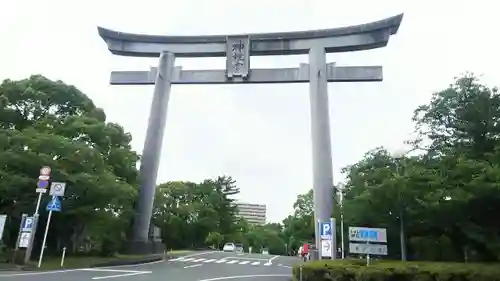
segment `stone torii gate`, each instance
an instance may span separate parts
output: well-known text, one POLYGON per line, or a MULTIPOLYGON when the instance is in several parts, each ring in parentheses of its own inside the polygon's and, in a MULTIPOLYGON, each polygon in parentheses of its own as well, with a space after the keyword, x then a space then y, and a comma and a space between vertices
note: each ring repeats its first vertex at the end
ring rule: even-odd
MULTIPOLYGON (((161 151, 171 86, 173 84, 239 84, 262 83, 298 83, 309 82, 311 119, 315 220, 328 221, 333 211, 333 179, 327 82, 360 82, 383 81, 382 66, 366 66, 342 67, 326 61, 326 53, 345 52, 373 49, 386 46, 391 35, 396 34, 402 20, 403 14, 370 23, 331 29, 295 32, 199 36, 164 36, 124 33, 98 27, 99 34, 106 43, 112 54, 124 56, 141 57, 159 57, 159 66, 148 71, 112 71, 110 81, 111 85, 154 85, 154 93, 140 168, 141 182, 140 194, 134 223, 133 240, 130 244, 131 251, 138 252, 150 251, 150 242, 148 236, 161 151), (250 56, 279 55, 296 55, 309 54, 309 64, 302 64, 297 68, 250 69, 250 56), (227 61, 225 70, 184 70, 179 66, 174 66, 175 57, 225 57, 227 61)), ((316 246, 320 247, 318 226, 316 226, 316 246)), ((333 249, 337 249, 335 241, 333 249)))

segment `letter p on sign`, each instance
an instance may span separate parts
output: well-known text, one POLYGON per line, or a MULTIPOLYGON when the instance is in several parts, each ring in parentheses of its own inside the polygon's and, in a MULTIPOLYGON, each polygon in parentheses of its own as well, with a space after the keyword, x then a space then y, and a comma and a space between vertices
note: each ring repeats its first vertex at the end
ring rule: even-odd
POLYGON ((321 230, 321 235, 331 235, 331 226, 330 222, 322 222, 321 224, 322 232, 321 230))

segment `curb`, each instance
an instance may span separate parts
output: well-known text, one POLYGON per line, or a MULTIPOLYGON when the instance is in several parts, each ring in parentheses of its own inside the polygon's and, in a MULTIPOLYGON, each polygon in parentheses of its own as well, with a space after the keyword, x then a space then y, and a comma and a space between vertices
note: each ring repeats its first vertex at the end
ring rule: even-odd
POLYGON ((148 257, 139 259, 123 260, 119 260, 101 263, 91 265, 90 268, 105 267, 117 266, 132 265, 136 265, 143 264, 160 261, 164 260, 164 256, 158 256, 154 257, 148 257))

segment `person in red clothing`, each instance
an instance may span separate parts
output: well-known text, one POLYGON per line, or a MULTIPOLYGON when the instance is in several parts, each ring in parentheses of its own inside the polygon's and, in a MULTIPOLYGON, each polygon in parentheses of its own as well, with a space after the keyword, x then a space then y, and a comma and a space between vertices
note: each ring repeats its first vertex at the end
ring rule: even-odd
POLYGON ((307 243, 302 246, 302 250, 301 255, 303 260, 306 261, 308 260, 309 248, 309 243, 308 245, 307 243))

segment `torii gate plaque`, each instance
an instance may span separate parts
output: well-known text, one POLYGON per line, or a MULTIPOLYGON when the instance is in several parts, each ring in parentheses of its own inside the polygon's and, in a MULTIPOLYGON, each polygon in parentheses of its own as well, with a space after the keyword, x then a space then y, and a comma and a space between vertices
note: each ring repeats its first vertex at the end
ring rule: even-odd
MULTIPOLYGON (((98 27, 99 34, 106 43, 110 52, 116 55, 139 57, 160 57, 158 68, 153 68, 148 71, 112 71, 110 84, 115 85, 155 85, 149 120, 140 168, 141 186, 134 225, 133 240, 130 245, 136 251, 149 251, 148 231, 152 214, 154 196, 171 86, 173 84, 228 84, 265 83, 295 83, 310 82, 310 98, 315 221, 328 221, 333 211, 333 179, 327 86, 327 82, 359 82, 382 81, 382 66, 340 67, 326 61, 326 52, 346 52, 373 49, 386 46, 391 35, 396 34, 402 20, 402 14, 379 21, 353 26, 331 29, 296 32, 232 35, 192 36, 163 36, 123 33, 98 27), (293 54, 309 54, 309 64, 302 64, 297 68, 259 69, 250 69, 250 56, 269 55, 291 55, 293 54), (223 57, 227 56, 226 70, 185 70, 174 66, 175 57, 223 57)), ((318 227, 316 226, 316 244, 320 249, 318 227)), ((335 240, 332 248, 336 249, 335 240)))

